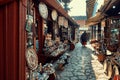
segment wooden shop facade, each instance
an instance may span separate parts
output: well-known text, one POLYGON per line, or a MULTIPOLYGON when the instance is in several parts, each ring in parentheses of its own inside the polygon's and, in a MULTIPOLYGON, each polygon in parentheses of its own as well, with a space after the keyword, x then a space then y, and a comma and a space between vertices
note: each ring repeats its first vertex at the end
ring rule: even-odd
POLYGON ((26 80, 26 67, 30 67, 28 68, 32 70, 31 71, 35 70, 39 63, 45 64, 45 60, 48 58, 43 54, 43 48, 44 44, 45 36, 47 33, 51 33, 52 35, 52 39, 55 40, 56 35, 60 35, 60 39, 63 40, 67 39, 71 41, 73 41, 75 38, 75 29, 77 26, 76 22, 71 18, 58 2, 57 0, 12 0, 1 0, 0 3, 0 38, 1 36, 0 43, 0 68, 0 80, 26 80), (34 58, 29 58, 32 57, 34 58))

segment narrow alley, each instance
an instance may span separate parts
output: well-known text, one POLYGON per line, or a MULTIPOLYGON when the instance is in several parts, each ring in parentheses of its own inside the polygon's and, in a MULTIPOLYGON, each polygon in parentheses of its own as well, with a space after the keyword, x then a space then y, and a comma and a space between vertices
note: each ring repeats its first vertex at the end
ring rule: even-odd
POLYGON ((58 80, 108 80, 107 76, 105 75, 103 69, 103 65, 97 60, 97 56, 95 56, 93 52, 90 48, 90 45, 87 45, 87 47, 84 47, 80 44, 82 43, 77 43, 75 47, 74 51, 73 51, 69 53, 71 56, 68 61, 69 62, 65 67, 63 71, 57 71, 57 76, 58 80))
POLYGON ((0 80, 120 80, 120 0, 0 0, 0 80))

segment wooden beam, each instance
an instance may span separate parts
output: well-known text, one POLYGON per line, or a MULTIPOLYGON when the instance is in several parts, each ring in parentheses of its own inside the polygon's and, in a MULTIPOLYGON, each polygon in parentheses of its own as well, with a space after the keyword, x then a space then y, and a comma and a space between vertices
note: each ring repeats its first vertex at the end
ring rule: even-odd
POLYGON ((27 4, 27 0, 21 0, 19 4, 19 20, 18 18, 19 22, 19 36, 18 34, 19 38, 19 43, 18 41, 19 47, 19 55, 18 53, 19 57, 19 62, 18 60, 19 64, 19 69, 18 72, 19 70, 18 74, 19 74, 18 80, 26 80, 26 75, 25 70, 26 72, 25 68, 26 70, 26 61, 25 57, 26 45, 26 35, 25 28, 26 16, 27 12, 26 14, 27 10, 27 7, 26 9, 27 4))

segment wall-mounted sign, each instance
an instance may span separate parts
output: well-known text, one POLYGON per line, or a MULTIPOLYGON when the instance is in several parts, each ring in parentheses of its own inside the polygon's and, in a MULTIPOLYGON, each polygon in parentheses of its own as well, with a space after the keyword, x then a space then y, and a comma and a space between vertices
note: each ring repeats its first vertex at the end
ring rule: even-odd
POLYGON ((39 5, 39 12, 42 17, 42 18, 47 19, 48 15, 48 9, 46 5, 47 4, 45 4, 42 2, 40 2, 39 5))

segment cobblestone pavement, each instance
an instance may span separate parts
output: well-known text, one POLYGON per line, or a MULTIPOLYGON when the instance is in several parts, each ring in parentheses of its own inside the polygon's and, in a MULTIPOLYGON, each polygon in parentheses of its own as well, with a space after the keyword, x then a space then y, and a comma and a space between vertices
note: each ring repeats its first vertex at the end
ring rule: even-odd
POLYGON ((65 66, 63 71, 57 71, 57 80, 108 80, 106 75, 105 75, 103 71, 103 67, 102 64, 100 64, 98 60, 95 59, 97 59, 94 55, 94 57, 90 55, 93 53, 92 50, 87 47, 82 47, 80 43, 77 43, 75 48, 74 51, 70 52, 69 54, 71 55, 68 61, 69 63, 65 66))

